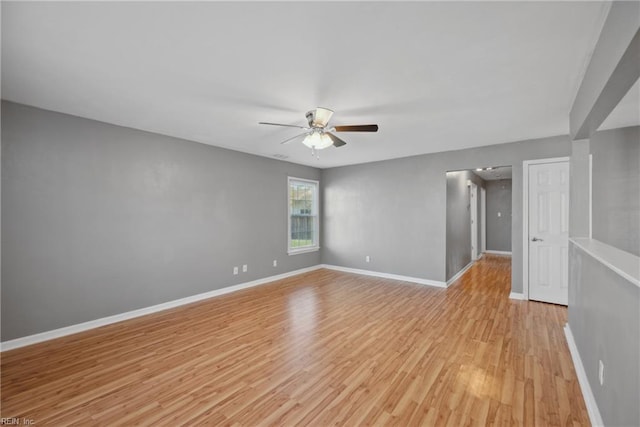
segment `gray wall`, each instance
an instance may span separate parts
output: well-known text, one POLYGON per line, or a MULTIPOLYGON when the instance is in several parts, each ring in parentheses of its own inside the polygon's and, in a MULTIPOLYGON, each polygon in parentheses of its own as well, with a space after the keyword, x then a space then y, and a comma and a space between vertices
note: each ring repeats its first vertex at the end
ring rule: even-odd
POLYGON ((470 187, 467 186, 467 181, 470 177, 471 173, 467 171, 446 172, 446 279, 448 280, 468 264, 471 260, 471 229, 470 220, 471 216, 470 205, 470 187))
MULTIPOLYGON (((580 138, 592 138, 593 144, 588 140, 574 141, 571 155, 570 236, 588 236, 589 205, 588 153, 592 152, 594 159, 594 189, 593 208, 594 237, 607 239, 617 245, 632 244, 615 237, 621 233, 636 233, 637 225, 627 223, 626 219, 638 215, 639 209, 634 213, 628 210, 630 205, 621 206, 617 188, 607 187, 606 182, 619 166, 630 171, 634 168, 620 157, 620 151, 615 142, 610 146, 604 141, 614 141, 610 134, 618 134, 624 141, 625 130, 594 132, 611 112, 640 75, 638 51, 640 44, 640 5, 636 2, 615 1, 612 5, 570 112, 571 135, 580 138), (607 223, 612 209, 595 205, 601 202, 607 204, 612 201, 615 210, 626 212, 621 228, 611 228, 607 223), (611 201, 602 195, 606 190, 616 193, 611 201), (595 159, 599 152, 611 162, 595 159), (599 171, 601 166, 607 163, 609 167, 599 171)), ((610 426, 640 425, 640 307, 640 289, 570 243, 569 258, 569 323, 594 396, 605 425, 610 426), (600 386, 597 377, 599 359, 605 362, 605 386, 600 386)), ((621 183, 627 180, 619 176, 621 183)))
POLYGON ((571 145, 567 136, 554 137, 455 151, 423 155, 385 161, 323 170, 322 175, 324 198, 331 202, 324 205, 324 219, 323 236, 325 244, 322 256, 324 263, 442 281, 446 281, 446 171, 472 169, 483 166, 505 165, 513 167, 512 230, 512 292, 522 292, 522 160, 569 156, 571 145), (371 263, 365 263, 365 255, 371 255, 371 263))
MULTIPOLYGON (((454 171, 446 173, 446 277, 447 281, 464 268, 471 260, 471 220, 470 188, 466 182, 470 180, 480 187, 484 187, 484 180, 469 170, 463 171, 454 171)), ((480 191, 478 188, 478 209, 477 218, 480 219, 480 191)), ((478 226, 478 255, 480 252, 480 231, 478 226)))
POLYGON ((572 141, 572 151, 570 159, 570 194, 569 225, 569 237, 589 237, 589 187, 588 183, 590 179, 589 164, 589 140, 579 140, 577 141, 572 141))
POLYGON ((633 254, 640 256, 640 126, 597 132, 590 140, 590 151, 593 157, 593 184, 592 188, 593 222, 593 238, 633 254))
POLYGON ((569 321, 589 382, 605 425, 610 426, 640 426, 640 408, 638 401, 640 394, 640 288, 626 280, 570 242, 569 321), (599 385, 598 374, 598 360, 604 361, 604 386, 599 385))
POLYGON ((492 180, 486 181, 486 198, 487 196, 486 213, 487 223, 486 228, 487 244, 486 246, 487 250, 511 252, 512 248, 511 243, 512 218, 511 220, 512 208, 512 179, 505 180, 492 180), (501 216, 497 216, 499 212, 501 216))
POLYGON ((316 169, 15 104, 2 102, 2 341, 100 318, 320 263, 320 252, 287 256, 287 175, 313 179, 320 179, 320 171, 316 169), (249 272, 232 275, 232 267, 248 263, 249 272), (273 258, 278 260, 278 268, 272 267, 273 258))

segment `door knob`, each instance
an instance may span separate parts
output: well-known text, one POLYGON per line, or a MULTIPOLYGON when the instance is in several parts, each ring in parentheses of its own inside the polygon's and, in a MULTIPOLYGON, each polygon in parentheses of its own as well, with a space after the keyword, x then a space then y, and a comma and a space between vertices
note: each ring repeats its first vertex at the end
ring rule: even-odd
POLYGON ((530 240, 534 242, 539 241, 543 241, 543 239, 535 237, 534 237, 530 240))

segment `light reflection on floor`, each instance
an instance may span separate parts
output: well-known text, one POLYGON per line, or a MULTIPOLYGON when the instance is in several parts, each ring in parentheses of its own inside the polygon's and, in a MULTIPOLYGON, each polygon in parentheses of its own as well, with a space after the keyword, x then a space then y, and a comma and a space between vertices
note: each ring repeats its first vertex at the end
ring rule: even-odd
POLYGON ((493 376, 485 370, 471 365, 462 365, 459 371, 457 380, 463 385, 465 386, 467 392, 478 398, 487 398, 488 390, 493 382, 493 376))
POLYGON ((290 295, 287 304, 289 333, 287 335, 291 344, 288 352, 289 358, 291 363, 304 361, 314 341, 314 337, 318 324, 318 297, 314 288, 303 288, 298 290, 290 295))

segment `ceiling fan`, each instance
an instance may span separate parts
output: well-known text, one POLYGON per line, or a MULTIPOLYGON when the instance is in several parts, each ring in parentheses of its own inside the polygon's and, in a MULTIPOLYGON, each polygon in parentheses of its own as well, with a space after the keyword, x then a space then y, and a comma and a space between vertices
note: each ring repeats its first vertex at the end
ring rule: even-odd
POLYGON ((306 113, 306 118, 308 122, 308 126, 302 126, 264 122, 258 124, 290 127, 303 129, 304 132, 280 143, 285 144, 305 135, 305 139, 301 142, 312 150, 312 155, 316 155, 317 150, 321 150, 330 146, 340 147, 346 145, 346 142, 334 135, 332 132, 378 132, 378 124, 360 125, 343 125, 327 127, 329 121, 333 114, 332 110, 320 107, 306 113))

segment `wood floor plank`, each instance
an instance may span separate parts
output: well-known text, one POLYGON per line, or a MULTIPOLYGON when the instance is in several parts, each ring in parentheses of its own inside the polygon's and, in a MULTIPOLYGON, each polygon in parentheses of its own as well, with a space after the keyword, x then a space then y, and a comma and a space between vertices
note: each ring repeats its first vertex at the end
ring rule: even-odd
POLYGON ((566 307, 509 299, 511 271, 509 257, 485 256, 448 289, 443 289, 322 269, 265 285, 66 337, 1 353, 1 417, 28 417, 39 425, 229 425, 233 426, 420 425, 590 425, 563 331, 567 316, 566 307))

